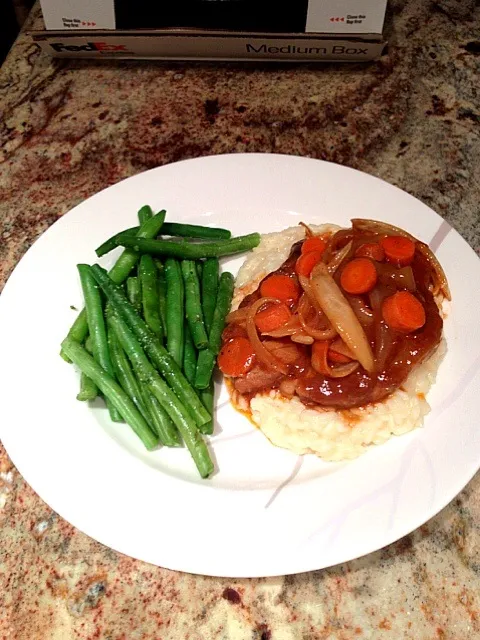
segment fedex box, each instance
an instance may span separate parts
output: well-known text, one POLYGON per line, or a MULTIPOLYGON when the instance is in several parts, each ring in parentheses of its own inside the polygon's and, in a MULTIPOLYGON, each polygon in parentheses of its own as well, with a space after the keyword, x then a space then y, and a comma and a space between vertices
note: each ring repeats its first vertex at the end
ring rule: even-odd
POLYGON ((41 0, 46 31, 32 33, 33 39, 54 56, 107 57, 131 57, 171 59, 246 60, 252 59, 363 60, 379 56, 383 47, 381 37, 387 0, 292 0, 281 2, 277 0, 175 0, 159 2, 148 0, 41 0))

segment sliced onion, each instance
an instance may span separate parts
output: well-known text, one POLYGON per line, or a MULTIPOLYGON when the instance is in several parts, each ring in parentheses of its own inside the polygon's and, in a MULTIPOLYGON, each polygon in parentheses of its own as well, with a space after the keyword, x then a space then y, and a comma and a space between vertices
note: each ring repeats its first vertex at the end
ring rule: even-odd
POLYGON ((340 336, 367 372, 374 372, 374 360, 372 350, 364 330, 347 300, 329 272, 327 266, 319 262, 312 271, 311 282, 312 290, 321 307, 329 320, 340 336))
POLYGON ((383 302, 386 297, 395 293, 395 288, 391 286, 379 284, 369 293, 369 297, 370 303, 372 309, 376 314, 380 313, 383 302))
POLYGON ((321 307, 318 303, 316 299, 312 290, 310 281, 307 277, 303 275, 299 275, 298 279, 299 279, 300 284, 308 299, 311 303, 316 308, 321 311, 321 307))
POLYGON ((330 346, 332 350, 353 360, 355 360, 355 356, 352 352, 343 341, 341 338, 337 338, 330 346))
POLYGON ((334 378, 346 377, 355 371, 359 366, 359 361, 352 361, 352 362, 336 366, 337 367, 331 367, 330 372, 330 376, 334 378))
POLYGON ((226 317, 226 322, 227 324, 240 322, 245 321, 247 317, 250 309, 250 307, 243 307, 229 313, 226 317))
POLYGON ((353 230, 350 228, 348 229, 341 229, 332 236, 329 248, 330 248, 332 252, 336 251, 339 244, 344 240, 346 245, 352 238, 353 234, 353 230))
POLYGON ((382 235, 399 235, 408 238, 414 242, 417 242, 417 239, 403 229, 387 223, 369 219, 352 219, 352 228, 356 231, 363 233, 372 233, 382 235))
POLYGON ((290 336, 296 333, 301 330, 301 325, 298 316, 294 315, 283 325, 277 329, 267 332, 262 333, 262 335, 277 338, 285 337, 290 336))
POLYGON ((298 317, 305 333, 317 340, 328 340, 334 338, 337 334, 336 330, 331 326, 323 311, 319 311, 311 306, 309 299, 305 294, 303 294, 298 307, 298 317), (313 308, 317 315, 320 315, 324 317, 329 326, 324 329, 315 328, 308 324, 307 319, 308 312, 313 308))
POLYGON ((308 345, 313 344, 314 340, 314 338, 306 333, 301 331, 292 335, 291 338, 292 341, 300 344, 304 344, 308 345))
POLYGON ((359 320, 363 327, 370 327, 374 320, 374 315, 371 309, 366 305, 361 297, 349 295, 347 299, 351 306, 355 314, 359 320))
POLYGON ((299 222, 299 226, 300 224, 305 230, 305 234, 307 238, 312 236, 315 235, 311 228, 305 223, 303 222, 299 222))
POLYGON ((408 266, 401 268, 396 268, 395 266, 388 264, 377 263, 376 267, 380 282, 383 284, 393 284, 396 288, 405 289, 412 291, 416 291, 416 284, 412 268, 408 266))
MULTIPOLYGON (((417 241, 416 248, 425 258, 432 268, 436 276, 438 282, 437 283, 438 288, 449 301, 451 300, 451 294, 445 272, 432 250, 424 242, 417 241)), ((439 293, 434 291, 434 295, 439 293)))
POLYGON ((289 341, 285 342, 274 340, 269 340, 264 343, 264 346, 269 352, 274 354, 280 361, 286 365, 292 365, 296 363, 300 356, 299 348, 296 345, 289 341))
POLYGON ((393 348, 394 344, 392 333, 382 318, 381 320, 377 321, 375 335, 375 358, 377 371, 383 371, 386 365, 393 348))
POLYGON ((279 391, 285 396, 289 398, 293 397, 296 391, 298 384, 298 380, 296 379, 287 378, 282 380, 279 387, 279 391))
POLYGON ((320 353, 314 349, 312 353, 311 363, 314 370, 318 373, 335 378, 346 377, 355 371, 359 367, 359 362, 355 361, 334 367, 331 367, 328 362, 327 356, 329 347, 328 343, 323 343, 323 347, 320 353))
POLYGON ((278 299, 264 297, 253 303, 249 309, 249 311, 246 322, 247 333, 256 355, 259 361, 267 367, 274 370, 282 373, 286 375, 288 372, 288 367, 280 360, 269 351, 265 347, 258 336, 257 330, 254 319, 257 312, 263 305, 273 302, 278 302, 278 299))
POLYGON ((352 247, 352 240, 347 245, 336 253, 334 255, 332 259, 328 262, 328 271, 333 275, 340 265, 349 255, 351 251, 352 247))

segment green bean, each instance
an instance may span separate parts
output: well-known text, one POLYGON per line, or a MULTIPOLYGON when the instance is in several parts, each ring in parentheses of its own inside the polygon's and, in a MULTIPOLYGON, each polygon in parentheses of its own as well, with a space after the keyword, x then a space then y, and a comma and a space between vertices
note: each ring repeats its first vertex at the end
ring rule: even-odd
POLYGON ((165 276, 165 269, 163 264, 159 260, 155 260, 158 271, 158 285, 159 307, 160 318, 165 335, 167 330, 166 319, 166 296, 167 288, 165 276))
POLYGON ((214 383, 212 378, 207 388, 200 391, 199 394, 203 404, 211 416, 211 420, 200 427, 199 426, 199 431, 204 434, 209 435, 213 434, 214 428, 214 383))
POLYGON ((180 435, 169 415, 158 401, 152 394, 148 387, 142 385, 142 393, 145 403, 149 410, 154 428, 159 437, 162 444, 168 447, 182 447, 182 441, 180 435))
POLYGON ((203 265, 203 261, 199 260, 198 260, 195 262, 196 266, 197 276, 200 283, 202 279, 203 265))
POLYGON ((112 363, 116 379, 125 392, 131 399, 153 431, 156 430, 152 428, 151 417, 143 401, 141 389, 134 375, 127 357, 121 346, 111 325, 111 317, 107 313, 108 334, 108 338, 112 363))
POLYGON ((197 359, 197 353, 191 335, 187 320, 185 320, 184 335, 185 334, 183 360, 183 371, 185 376, 189 383, 194 384, 197 359))
MULTIPOLYGON (((80 387, 80 391, 77 395, 77 400, 82 401, 93 401, 97 397, 98 393, 98 389, 94 382, 87 376, 81 371, 80 387)), ((89 354, 92 354, 92 350, 91 337, 87 335, 87 339, 85 341, 85 348, 89 354)))
MULTIPOLYGON (((98 364, 113 378, 115 376, 111 360, 104 318, 103 308, 101 296, 98 285, 93 277, 89 265, 79 264, 77 267, 80 277, 81 284, 85 301, 85 306, 89 333, 91 338, 93 355, 98 364)), ((107 401, 107 406, 109 410, 110 416, 113 421, 120 421, 121 417, 117 410, 107 401)))
POLYGON ((167 286, 166 297, 166 343, 167 349, 177 364, 181 367, 183 360, 183 353, 184 339, 183 335, 184 321, 184 286, 181 272, 180 265, 176 260, 170 258, 165 261, 165 277, 167 286))
POLYGON ((216 354, 209 348, 199 351, 194 385, 197 389, 202 390, 208 388, 212 375, 216 360, 216 354))
POLYGON ((106 397, 130 426, 142 441, 148 450, 155 448, 158 443, 158 438, 150 429, 145 420, 131 400, 119 385, 88 353, 84 347, 74 340, 67 338, 62 342, 62 348, 71 361, 78 366, 81 371, 91 378, 106 397))
POLYGON ((217 356, 221 348, 222 335, 225 325, 225 319, 230 310, 231 303, 234 289, 234 277, 230 272, 225 272, 220 275, 216 304, 213 316, 209 339, 209 347, 217 356))
POLYGON ((194 421, 175 394, 160 376, 149 361, 134 334, 127 325, 118 315, 113 315, 111 321, 115 333, 131 362, 137 376, 142 385, 146 385, 174 422, 191 454, 199 472, 202 477, 208 477, 213 471, 213 464, 209 455, 207 447, 200 434, 194 421))
POLYGON ((137 214, 140 225, 141 225, 153 216, 153 212, 150 206, 148 205, 143 205, 139 210, 137 214))
POLYGON ((126 236, 130 237, 136 235, 140 228, 139 226, 135 226, 137 227, 132 227, 120 232, 115 234, 109 238, 98 247, 95 251, 96 254, 99 258, 114 250, 118 246, 117 241, 121 238, 126 236))
POLYGON ((208 348, 200 352, 198 357, 195 381, 195 387, 199 389, 206 389, 209 385, 216 359, 221 347, 221 338, 225 323, 225 318, 229 311, 233 294, 234 284, 234 277, 228 272, 224 272, 220 277, 216 304, 213 317, 209 338, 209 344, 208 348))
POLYGON ((218 257, 236 254, 249 250, 257 246, 260 241, 260 234, 256 233, 255 233, 226 240, 208 243, 197 243, 175 242, 167 240, 149 240, 125 236, 117 240, 117 244, 134 250, 141 253, 148 253, 152 255, 167 256, 174 257, 180 259, 198 259, 212 257, 218 257))
POLYGON ((140 280, 136 277, 132 276, 127 279, 126 284, 127 292, 127 296, 131 304, 133 305, 137 312, 141 313, 142 307, 142 297, 140 285, 140 280))
POLYGON ((169 416, 153 397, 148 389, 139 383, 133 372, 129 361, 116 334, 115 324, 112 320, 112 314, 108 314, 109 340, 115 372, 120 385, 133 401, 151 428, 159 437, 162 444, 169 447, 177 447, 182 445, 179 434, 169 416))
POLYGON ((162 235, 181 237, 204 239, 231 239, 231 231, 221 228, 209 227, 198 225, 194 225, 179 223, 166 223, 162 229, 162 235))
POLYGON ((111 304, 113 309, 130 327, 140 342, 155 366, 164 377, 177 396, 180 401, 186 408, 199 426, 208 421, 209 416, 199 399, 196 393, 184 377, 178 365, 136 312, 119 286, 115 285, 99 265, 92 265, 92 273, 111 304))
MULTIPOLYGON (((120 284, 124 282, 138 262, 140 257, 138 253, 132 250, 128 250, 123 252, 112 269, 110 270, 109 275, 113 282, 120 284)), ((165 210, 162 210, 144 223, 140 228, 136 237, 140 239, 150 239, 155 237, 159 232, 162 227, 166 214, 165 210)))
MULTIPOLYGON (((88 333, 88 327, 85 309, 83 309, 78 315, 71 327, 67 335, 68 338, 76 341, 80 343, 83 343, 88 333)), ((65 353, 61 349, 60 354, 65 361, 70 362, 68 358, 65 353)))
MULTIPOLYGON (((162 234, 175 237, 185 237, 189 238, 219 240, 231 239, 231 231, 220 228, 207 227, 196 225, 186 225, 179 223, 164 223, 162 230, 162 234)), ((96 249, 97 256, 100 257, 113 250, 118 246, 119 240, 125 237, 131 237, 137 234, 139 227, 135 226, 124 230, 112 236, 96 249)))
POLYGON ((195 262, 190 260, 184 260, 181 264, 182 275, 185 287, 185 306, 186 316, 192 338, 197 349, 200 350, 206 348, 208 341, 208 337, 205 328, 200 296, 200 287, 195 262))
POLYGON ((147 325, 159 339, 163 341, 164 334, 164 330, 161 323, 157 276, 158 276, 157 268, 151 256, 142 254, 139 265, 139 275, 141 286, 143 316, 147 325))
POLYGON ((98 393, 98 389, 94 382, 83 373, 81 373, 80 382, 80 388, 79 392, 76 397, 77 400, 82 401, 93 401, 97 397, 98 393))
POLYGON ((203 265, 202 280, 202 305, 205 325, 206 327, 207 333, 210 333, 211 326, 216 303, 219 277, 219 263, 218 258, 208 258, 203 265))
MULTIPOLYGON (((122 253, 109 273, 110 277, 116 284, 120 284, 125 281, 139 260, 139 256, 135 251, 127 250, 122 253)), ((166 212, 163 210, 148 220, 139 228, 137 233, 139 237, 144 239, 153 238, 158 234, 165 218, 166 212)), ((88 332, 88 327, 85 308, 79 314, 68 333, 67 337, 75 340, 81 343, 85 340, 88 332)), ((61 352, 61 356, 65 359, 65 354, 61 352)))

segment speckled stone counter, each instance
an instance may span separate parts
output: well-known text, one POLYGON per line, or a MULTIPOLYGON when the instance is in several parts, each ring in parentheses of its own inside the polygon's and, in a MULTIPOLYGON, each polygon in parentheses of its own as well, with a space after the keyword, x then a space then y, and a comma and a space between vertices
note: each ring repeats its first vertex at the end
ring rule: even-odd
MULTIPOLYGON (((473 1, 439 0, 430 2, 392 1, 388 22, 389 52, 379 61, 369 65, 267 66, 54 61, 39 53, 24 35, 18 40, 0 73, 0 287, 31 243, 63 213, 98 190, 144 169, 185 158, 222 152, 257 151, 306 155, 350 165, 383 178, 409 191, 441 214, 480 252, 480 8, 473 1)), ((284 578, 248 580, 212 579, 167 571, 126 558, 89 539, 56 515, 23 480, 0 447, 0 640, 228 640, 339 640, 388 638, 472 640, 480 637, 480 477, 476 477, 445 510, 407 538, 370 556, 327 570, 284 578)), ((36 8, 28 26, 39 19, 36 8)))

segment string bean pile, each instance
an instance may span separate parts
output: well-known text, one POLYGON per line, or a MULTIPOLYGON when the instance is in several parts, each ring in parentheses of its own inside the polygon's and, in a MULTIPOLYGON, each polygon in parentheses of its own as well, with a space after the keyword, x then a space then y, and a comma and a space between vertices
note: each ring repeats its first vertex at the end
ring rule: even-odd
POLYGON ((154 215, 149 205, 138 211, 139 225, 115 234, 95 250, 99 258, 120 245, 125 248, 109 273, 99 265, 77 265, 85 304, 62 344, 61 355, 68 362, 73 362, 81 371, 80 389, 76 399, 92 402, 99 394, 103 396, 113 421, 128 423, 149 451, 161 445, 168 447, 187 447, 202 478, 213 474, 214 466, 203 436, 213 434, 214 389, 212 376, 221 341, 221 336, 233 294, 233 277, 229 272, 219 273, 219 257, 250 250, 259 244, 260 236, 256 233, 233 238, 228 230, 165 221, 165 210, 154 215))

